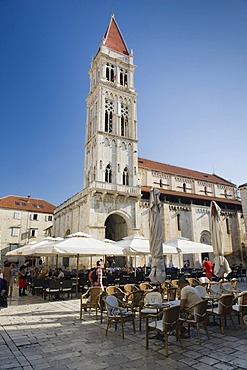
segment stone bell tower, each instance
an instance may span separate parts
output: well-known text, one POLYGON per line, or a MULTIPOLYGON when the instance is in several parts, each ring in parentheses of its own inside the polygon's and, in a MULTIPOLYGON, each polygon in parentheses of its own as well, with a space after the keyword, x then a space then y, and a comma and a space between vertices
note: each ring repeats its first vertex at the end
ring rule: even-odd
MULTIPOLYGON (((106 32, 98 50, 92 61, 89 73, 90 79, 90 89, 87 99, 87 109, 84 174, 84 190, 90 198, 90 225, 98 225, 103 221, 103 226, 106 230, 105 236, 117 240, 139 229, 138 212, 137 210, 141 192, 138 183, 138 149, 136 103, 136 94, 134 86, 134 74, 135 66, 133 60, 133 52, 128 49, 113 15, 106 32)), ((103 230, 98 230, 97 235, 103 236, 103 230)))
POLYGON ((138 164, 137 141, 136 93, 134 87, 134 74, 133 53, 128 51, 127 47, 115 20, 113 15, 102 42, 91 64, 91 68, 89 72, 90 80, 90 89, 87 100, 87 118, 86 129, 84 187, 91 187, 99 189, 113 189, 124 193, 128 193, 137 190, 137 168, 138 164))

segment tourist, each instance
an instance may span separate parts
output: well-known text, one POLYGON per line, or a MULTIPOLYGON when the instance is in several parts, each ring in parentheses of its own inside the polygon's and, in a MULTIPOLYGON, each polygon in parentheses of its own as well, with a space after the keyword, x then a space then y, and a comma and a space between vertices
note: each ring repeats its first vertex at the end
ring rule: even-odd
MULTIPOLYGON (((180 307, 181 309, 180 314, 181 318, 188 319, 194 319, 194 314, 193 309, 192 307, 201 300, 201 298, 197 290, 193 287, 189 285, 187 281, 183 279, 179 279, 178 283, 178 287, 180 290, 180 307)), ((185 337, 187 331, 181 324, 180 329, 180 333, 182 337, 185 337)))
POLYGON ((6 280, 1 277, 2 275, 2 271, 0 268, 0 308, 5 307, 7 307, 7 284, 6 280))
POLYGON ((16 263, 11 263, 10 267, 11 271, 11 276, 9 290, 9 297, 12 298, 13 292, 13 286, 15 282, 15 279, 16 273, 18 269, 15 264, 16 263))
POLYGON ((208 258, 209 257, 205 257, 205 258, 202 265, 203 270, 207 271, 206 272, 206 277, 210 280, 212 280, 212 276, 213 266, 211 262, 208 258))
POLYGON ((29 264, 29 261, 25 261, 25 263, 20 267, 19 272, 19 297, 28 295, 25 293, 27 286, 27 268, 29 264))
POLYGON ((102 265, 101 261, 97 261, 97 267, 96 272, 97 280, 94 284, 94 286, 100 286, 104 291, 103 282, 103 276, 102 265))
POLYGON ((7 285, 7 293, 9 290, 11 277, 12 273, 12 269, 11 268, 10 263, 9 261, 5 261, 3 269, 3 279, 6 281, 7 285))

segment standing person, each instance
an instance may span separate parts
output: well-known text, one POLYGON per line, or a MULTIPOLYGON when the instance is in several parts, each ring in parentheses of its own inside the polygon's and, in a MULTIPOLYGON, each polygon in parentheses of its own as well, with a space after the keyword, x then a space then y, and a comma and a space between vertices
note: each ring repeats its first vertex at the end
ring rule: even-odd
POLYGON ((19 272, 19 296, 26 296, 27 294, 26 295, 25 291, 27 287, 27 268, 29 264, 29 261, 25 261, 25 263, 20 267, 19 272))
POLYGON ((212 276, 213 266, 211 262, 208 258, 209 257, 205 257, 204 261, 202 265, 204 271, 205 269, 206 273, 206 277, 211 280, 212 280, 212 276))
POLYGON ((15 280, 15 276, 17 271, 17 267, 16 267, 15 263, 11 263, 11 267, 10 265, 11 271, 11 276, 9 290, 9 297, 12 298, 13 292, 13 287, 15 280))
POLYGON ((7 307, 7 284, 6 280, 1 277, 2 275, 2 271, 0 268, 0 310, 2 306, 3 307, 7 307))
POLYGON ((101 261, 97 261, 97 267, 96 272, 97 280, 94 284, 94 286, 100 286, 104 291, 103 282, 103 276, 102 265, 101 261))
POLYGON ((3 279, 6 281, 7 285, 7 293, 9 290, 11 277, 12 273, 10 265, 10 262, 9 261, 5 261, 3 269, 3 279))

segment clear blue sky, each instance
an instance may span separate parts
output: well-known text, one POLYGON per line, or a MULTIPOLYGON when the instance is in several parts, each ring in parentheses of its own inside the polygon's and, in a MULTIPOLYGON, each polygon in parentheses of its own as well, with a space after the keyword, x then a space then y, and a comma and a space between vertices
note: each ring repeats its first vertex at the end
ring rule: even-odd
POLYGON ((133 49, 136 66, 135 84, 138 95, 138 118, 139 156, 158 161, 210 173, 214 172, 238 185, 247 182, 247 155, 246 151, 247 131, 247 0, 52 0, 0 0, 0 121, 1 125, 0 166, 0 197, 10 194, 38 197, 58 205, 83 188, 84 140, 86 115, 85 102, 89 89, 88 73, 92 56, 95 54, 108 25, 113 12, 129 49, 133 49), (151 143, 152 132, 156 142, 151 143))

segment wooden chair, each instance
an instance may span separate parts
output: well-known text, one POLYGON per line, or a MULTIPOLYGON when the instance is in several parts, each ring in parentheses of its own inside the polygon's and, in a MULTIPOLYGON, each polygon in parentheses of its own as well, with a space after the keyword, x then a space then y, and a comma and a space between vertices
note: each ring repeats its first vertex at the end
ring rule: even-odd
POLYGON ((115 296, 111 295, 105 298, 105 305, 107 313, 107 320, 106 335, 108 334, 108 330, 111 323, 115 323, 115 332, 117 329, 117 324, 120 323, 121 325, 122 333, 122 337, 124 340, 124 326, 125 322, 130 321, 132 322, 134 334, 135 332, 135 324, 134 315, 132 311, 127 311, 127 309, 123 307, 122 306, 122 302, 118 300, 115 296))
POLYGON ((89 288, 85 293, 81 295, 80 302, 80 319, 82 319, 82 312, 83 308, 86 312, 87 309, 89 309, 89 313, 91 313, 92 308, 95 309, 96 313, 96 320, 98 317, 98 311, 100 304, 100 296, 102 292, 102 288, 97 286, 96 286, 89 288))
POLYGON ((232 314, 233 313, 232 308, 234 296, 233 294, 223 294, 218 300, 218 307, 214 307, 211 309, 207 309, 207 311, 208 315, 212 315, 216 318, 220 318, 220 325, 222 334, 224 334, 224 329, 227 317, 231 320, 233 327, 235 330, 235 326, 233 321, 232 314))
POLYGON ((147 318, 145 317, 149 314, 157 314, 159 311, 160 310, 156 308, 152 308, 152 305, 161 305, 162 303, 162 295, 160 292, 156 291, 151 291, 153 292, 147 292, 144 296, 143 302, 143 306, 140 306, 139 315, 139 329, 141 332, 141 325, 142 319, 147 318))
POLYGON ((107 286, 106 289, 106 293, 109 295, 111 295, 118 292, 123 292, 119 287, 115 285, 110 285, 112 286, 107 286))
POLYGON ((188 333, 190 336, 190 327, 192 326, 196 327, 197 332, 197 336, 199 344, 201 345, 200 326, 201 323, 203 323, 204 329, 207 335, 208 339, 210 339, 206 324, 207 312, 207 308, 208 304, 207 300, 201 300, 192 307, 193 309, 194 319, 182 319, 181 317, 180 321, 183 323, 188 324, 188 333))
POLYGON ((136 291, 135 291, 126 296, 126 303, 124 303, 124 305, 126 308, 131 310, 134 314, 135 316, 135 313, 140 311, 140 310, 143 306, 143 301, 145 293, 143 290, 138 290, 136 291))
POLYGON ((187 279, 190 285, 190 286, 195 287, 199 285, 200 284, 198 280, 199 279, 193 278, 192 277, 187 279))
POLYGON ((240 324, 240 317, 244 323, 243 317, 247 314, 247 291, 242 291, 244 292, 241 292, 238 298, 238 303, 233 305, 232 307, 234 314, 235 312, 238 316, 239 322, 240 324))
POLYGON ((143 282, 139 284, 139 288, 144 291, 144 292, 153 290, 154 288, 150 283, 146 282, 143 282))
POLYGON ((127 293, 127 295, 133 292, 134 291, 138 290, 138 289, 135 284, 125 284, 124 287, 124 291, 126 295, 127 293))
POLYGON ((173 306, 163 310, 164 311, 160 313, 155 315, 151 314, 147 315, 146 320, 146 350, 149 346, 149 332, 156 331, 164 335, 165 351, 165 355, 168 356, 168 339, 170 334, 175 330, 176 334, 176 338, 179 342, 182 349, 183 347, 179 332, 179 324, 180 324, 179 320, 180 306, 173 306))

